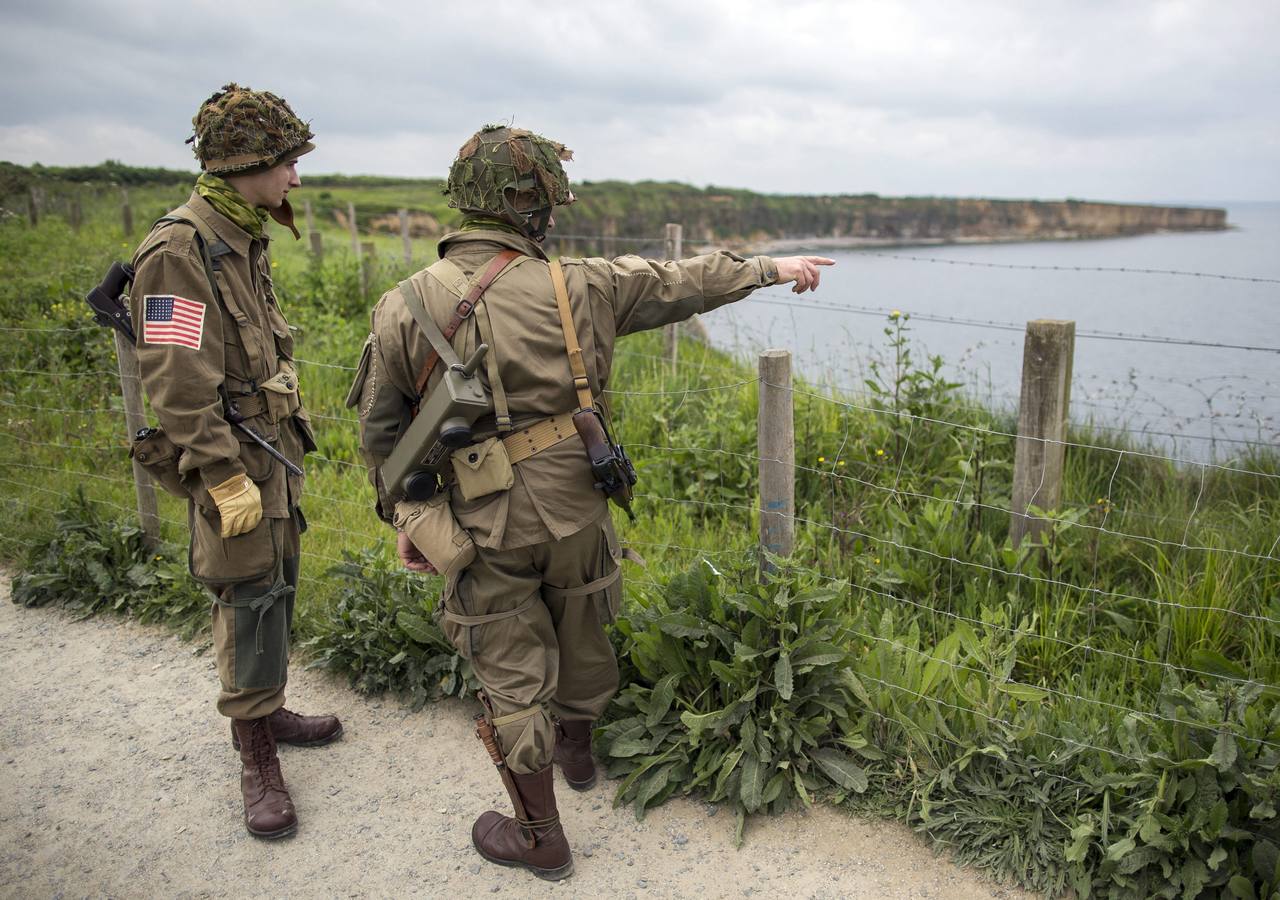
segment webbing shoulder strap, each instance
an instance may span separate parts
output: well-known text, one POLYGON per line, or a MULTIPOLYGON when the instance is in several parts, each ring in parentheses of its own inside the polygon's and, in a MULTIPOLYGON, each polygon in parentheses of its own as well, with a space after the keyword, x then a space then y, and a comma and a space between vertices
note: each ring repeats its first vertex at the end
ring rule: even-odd
POLYGON ((567 289, 562 268, 558 259, 550 263, 550 272, 554 289, 568 357, 573 378, 573 384, 578 400, 578 411, 590 409, 594 406, 593 399, 575 327, 573 322, 567 289))
MULTIPOLYGON (((508 249, 500 252, 492 260, 475 286, 457 303, 450 321, 442 332, 446 341, 452 338, 462 323, 472 312, 484 293, 500 273, 514 260, 522 255, 517 251, 508 249)), ((433 346, 418 377, 415 389, 418 396, 422 397, 431 374, 441 357, 433 346)))
MULTIPOLYGON (((212 229, 195 214, 190 218, 175 213, 158 218, 151 228, 164 223, 182 223, 191 226, 194 230, 196 240, 214 298, 221 302, 221 294, 215 273, 221 269, 220 257, 232 252, 231 248, 214 233, 212 229)), ((191 210, 186 204, 178 208, 174 213, 191 210)))
POLYGON ((407 279, 399 283, 399 289, 408 309, 416 322, 426 335, 436 355, 442 358, 449 367, 461 363, 452 347, 426 310, 422 300, 414 287, 411 279, 407 279))

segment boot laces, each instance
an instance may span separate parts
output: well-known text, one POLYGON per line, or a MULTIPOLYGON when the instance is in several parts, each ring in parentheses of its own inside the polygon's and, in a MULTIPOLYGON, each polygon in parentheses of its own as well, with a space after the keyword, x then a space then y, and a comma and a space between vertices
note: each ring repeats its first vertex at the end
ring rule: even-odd
POLYGON ((267 724, 260 722, 254 724, 255 733, 251 752, 255 765, 259 772, 264 789, 284 790, 283 780, 278 758, 273 747, 273 742, 266 730, 267 724), (256 729, 263 729, 259 733, 256 729))

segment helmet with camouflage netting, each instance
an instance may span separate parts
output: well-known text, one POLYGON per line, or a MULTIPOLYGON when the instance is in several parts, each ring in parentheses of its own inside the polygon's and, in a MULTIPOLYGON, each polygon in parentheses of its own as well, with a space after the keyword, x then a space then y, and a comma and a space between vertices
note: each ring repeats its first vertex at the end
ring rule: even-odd
POLYGON ((187 142, 195 142, 194 153, 206 173, 218 175, 259 171, 296 158, 314 149, 310 139, 314 136, 308 124, 298 118, 284 99, 266 91, 257 91, 229 82, 202 104, 193 120, 194 134, 187 142))
POLYGON ((561 162, 572 160, 572 152, 563 145, 523 129, 488 124, 471 137, 461 148, 450 170, 446 189, 450 206, 465 211, 494 215, 514 225, 536 241, 543 238, 554 206, 569 204, 574 198, 561 162))

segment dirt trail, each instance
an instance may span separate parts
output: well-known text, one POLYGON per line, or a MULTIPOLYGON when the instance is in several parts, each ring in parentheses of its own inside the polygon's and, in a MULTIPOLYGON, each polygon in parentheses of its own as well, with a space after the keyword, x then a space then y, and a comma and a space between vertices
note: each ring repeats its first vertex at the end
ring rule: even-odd
POLYGON ((341 743, 313 750, 283 748, 281 762, 302 821, 296 838, 268 844, 249 837, 242 828, 237 766, 224 723, 213 708, 215 677, 212 660, 164 631, 109 617, 75 621, 58 611, 20 609, 9 601, 9 580, 0 572, 0 677, 6 685, 0 703, 0 897, 375 896, 665 897, 954 898, 1027 897, 937 857, 903 826, 856 819, 828 807, 751 822, 743 850, 733 847, 733 818, 700 802, 671 801, 638 823, 629 810, 612 808, 612 782, 580 795, 563 788, 561 812, 576 857, 576 874, 556 885, 482 862, 469 845, 469 823, 488 805, 505 809, 502 787, 470 730, 471 704, 453 700, 413 714, 393 700, 364 698, 326 674, 298 670, 291 683, 291 706, 339 713, 347 731, 341 743))

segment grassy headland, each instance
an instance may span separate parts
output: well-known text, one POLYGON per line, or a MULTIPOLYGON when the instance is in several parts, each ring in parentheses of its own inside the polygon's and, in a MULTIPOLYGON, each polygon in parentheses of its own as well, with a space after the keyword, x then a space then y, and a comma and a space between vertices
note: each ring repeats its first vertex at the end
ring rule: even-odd
MULTIPOLYGON (((1006 545, 1014 441, 1007 421, 976 405, 912 351, 908 321, 886 321, 882 355, 863 395, 837 395, 815 383, 796 386, 798 551, 761 585, 754 556, 756 378, 750 364, 687 341, 677 373, 667 371, 656 334, 621 342, 612 398, 619 433, 640 465, 640 521, 619 528, 649 567, 628 572, 626 607, 614 630, 627 684, 597 745, 638 813, 678 791, 702 791, 745 816, 819 798, 904 819, 964 859, 1043 890, 1123 896, 1269 896, 1279 885, 1280 577, 1273 550, 1280 511, 1280 458, 1263 452, 1227 468, 1187 468, 1079 433, 1069 451, 1064 504, 1045 546, 1026 555, 1006 545)), ((81 298, 113 259, 127 257, 140 234, 121 233, 118 188, 86 188, 79 233, 58 214, 0 221, 0 327, 4 328, 0 495, 7 520, 0 555, 19 572, 18 600, 115 607, 196 627, 206 603, 183 577, 184 512, 177 499, 161 496, 167 545, 150 554, 128 527, 133 500, 111 340, 91 322, 81 298)), ((298 333, 303 393, 318 422, 320 453, 308 463, 307 535, 297 631, 315 658, 348 672, 361 688, 407 690, 419 702, 464 688, 467 674, 430 624, 436 585, 395 571, 386 530, 372 515, 351 413, 342 404, 367 324, 368 303, 333 211, 411 208, 449 223, 437 185, 315 179, 308 186, 331 251, 320 265, 286 235, 274 243, 276 289, 298 333)), ((187 196, 188 180, 132 186, 136 221, 145 224, 187 196)), ((655 205, 632 221, 617 209, 617 234, 658 234, 651 222, 676 219, 659 186, 635 189, 655 205)), ((375 294, 407 274, 395 232, 378 237, 375 294)), ((434 258, 421 240, 414 269, 434 258)))

